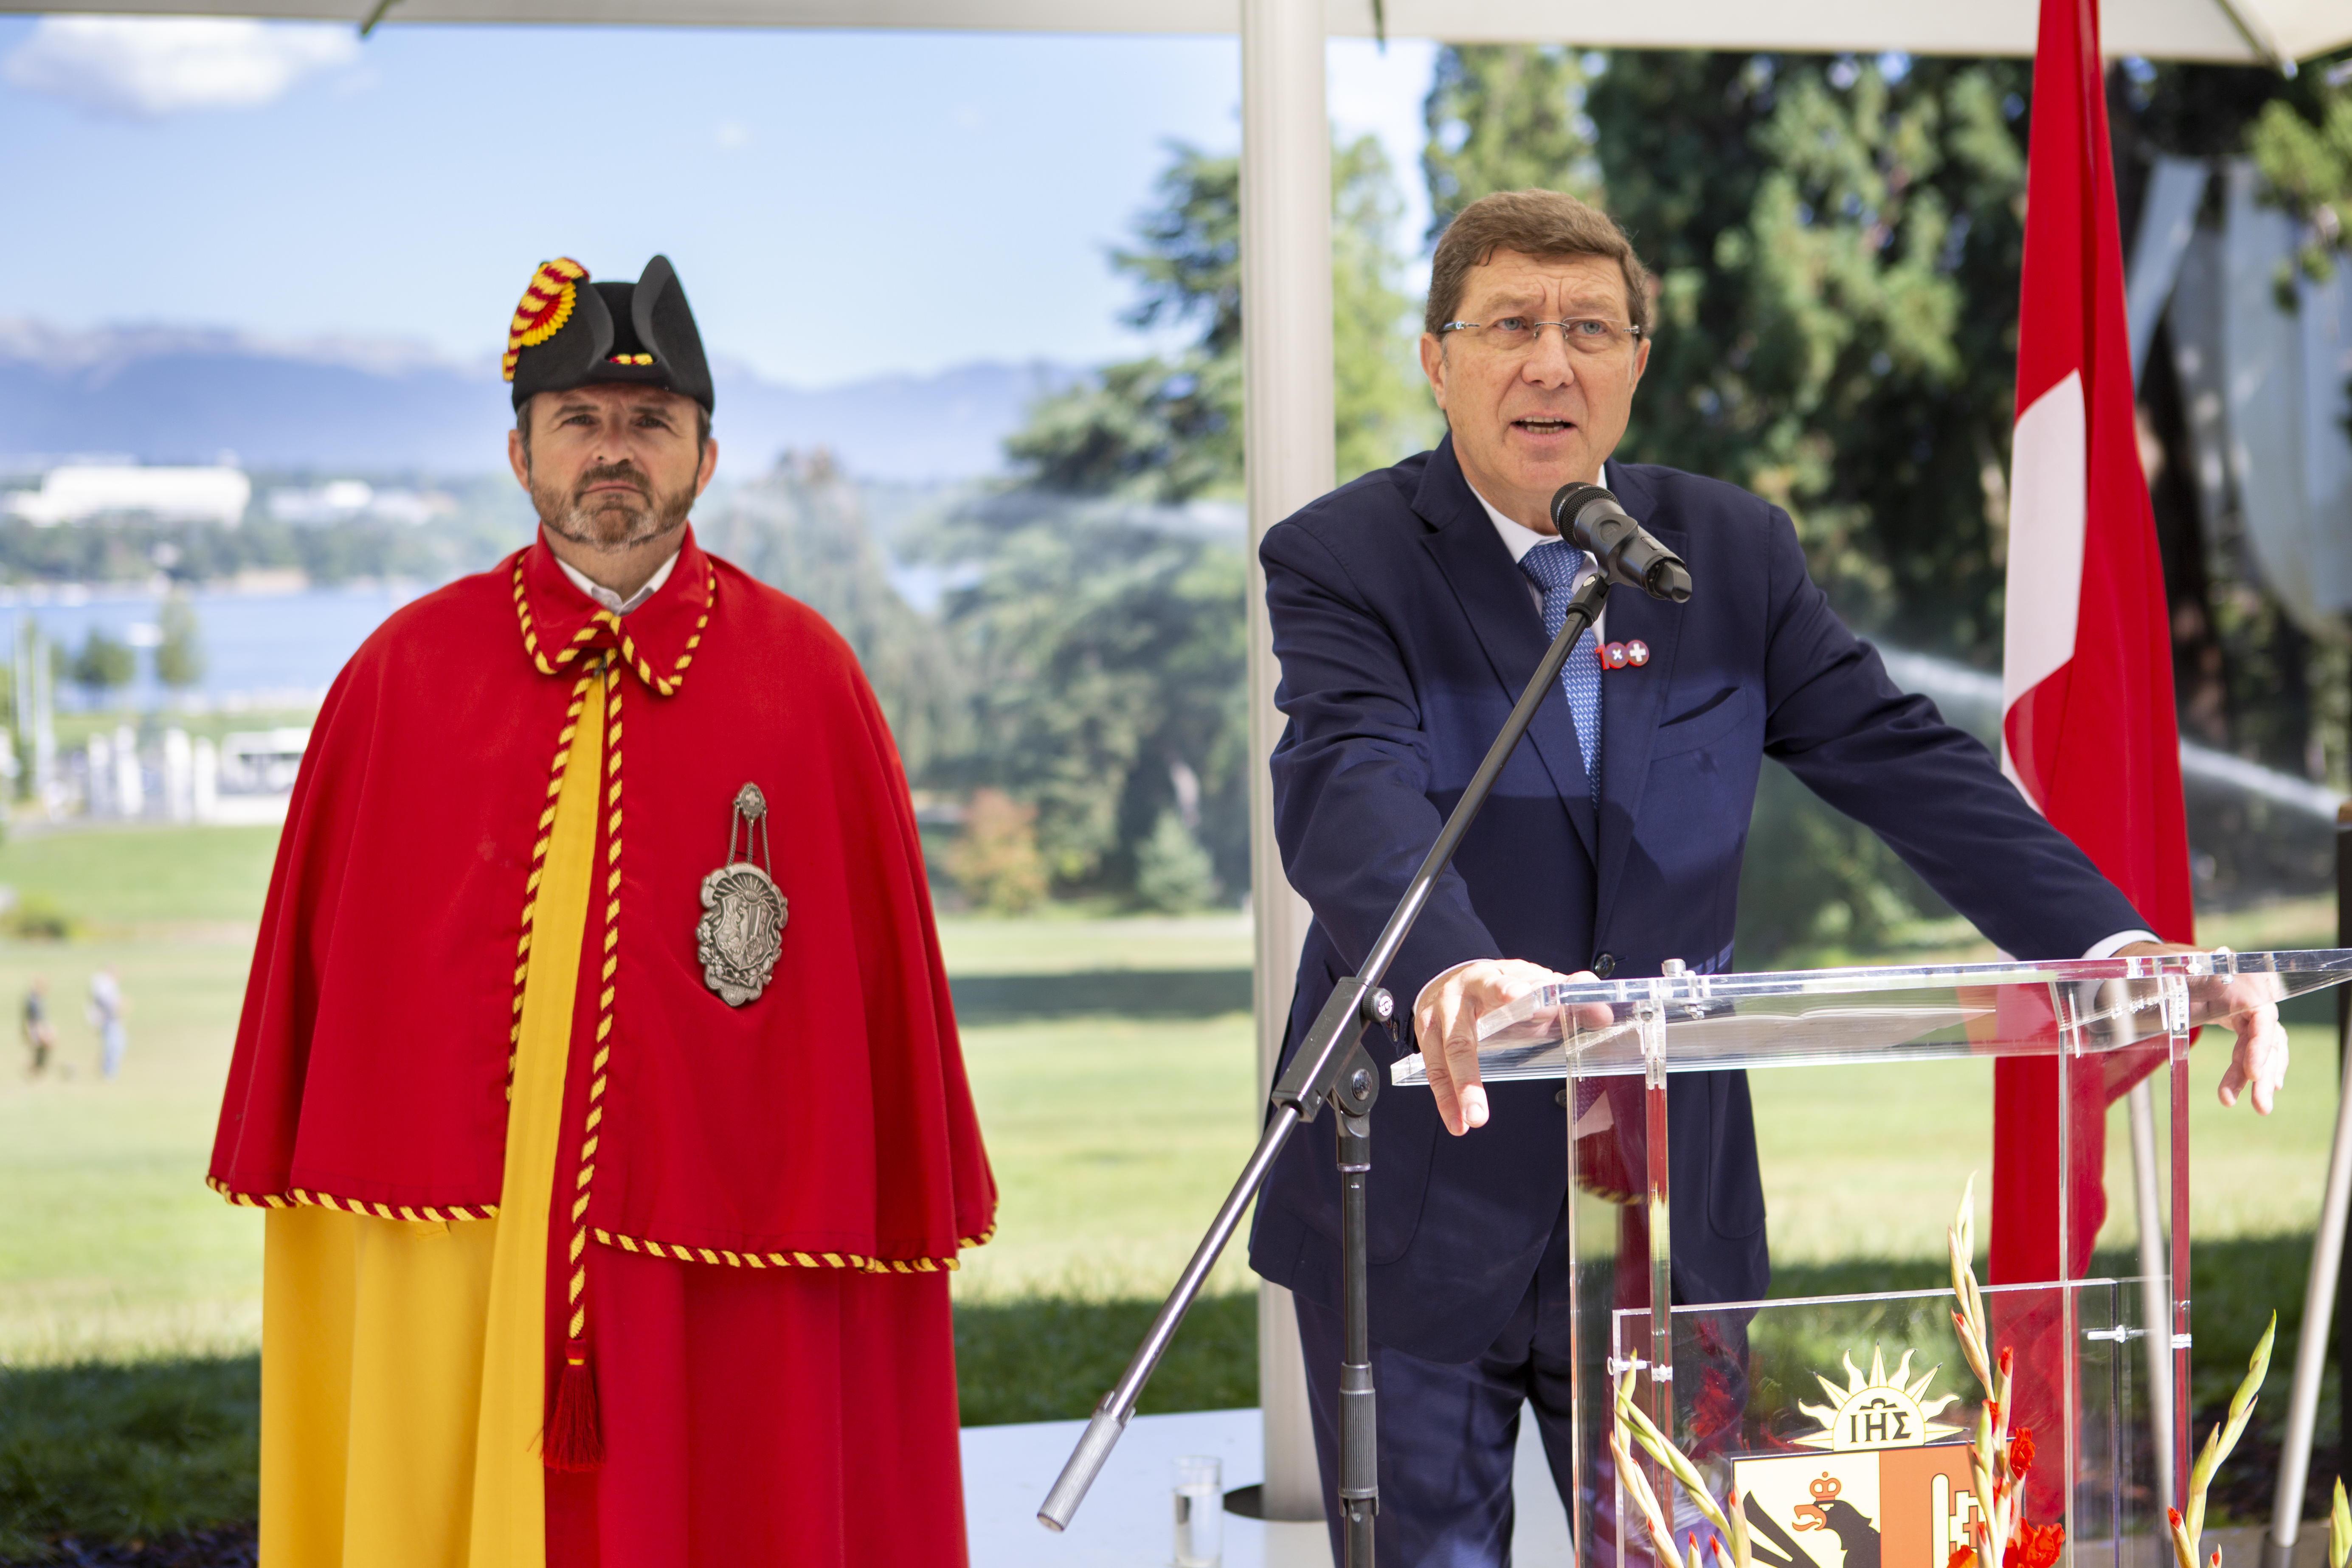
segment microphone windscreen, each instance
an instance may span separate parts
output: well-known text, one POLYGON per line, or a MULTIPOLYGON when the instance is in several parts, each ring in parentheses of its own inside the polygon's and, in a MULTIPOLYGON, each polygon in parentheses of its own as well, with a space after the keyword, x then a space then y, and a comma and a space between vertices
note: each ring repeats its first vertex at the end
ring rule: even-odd
POLYGON ((1574 517, 1595 499, 1616 500, 1612 492, 1596 484, 1575 482, 1563 486, 1556 491, 1549 507, 1549 514, 1559 535, 1564 539, 1571 539, 1574 517))

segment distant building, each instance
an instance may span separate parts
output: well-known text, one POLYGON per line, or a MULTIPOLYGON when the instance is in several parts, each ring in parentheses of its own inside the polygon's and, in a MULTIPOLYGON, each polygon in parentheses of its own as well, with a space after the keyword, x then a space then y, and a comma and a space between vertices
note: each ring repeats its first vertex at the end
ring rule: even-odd
POLYGON ((280 795, 292 789, 310 732, 307 727, 230 733, 219 743, 218 788, 224 793, 280 795))
POLYGON ((267 498, 267 507, 273 520, 292 524, 316 526, 364 519, 415 526, 454 510, 454 502, 446 495, 405 489, 379 489, 362 480, 340 479, 310 489, 288 488, 271 489, 267 498))
POLYGON ((376 495, 372 486, 359 480, 336 480, 313 489, 279 488, 270 491, 267 499, 268 510, 274 521, 294 524, 319 525, 352 520, 369 512, 376 495))
POLYGON ((211 522, 232 527, 241 522, 252 497, 251 481, 242 471, 229 467, 157 467, 72 465, 49 469, 37 490, 14 492, 7 497, 7 512, 42 527, 84 522, 108 516, 137 515, 169 522, 211 522))

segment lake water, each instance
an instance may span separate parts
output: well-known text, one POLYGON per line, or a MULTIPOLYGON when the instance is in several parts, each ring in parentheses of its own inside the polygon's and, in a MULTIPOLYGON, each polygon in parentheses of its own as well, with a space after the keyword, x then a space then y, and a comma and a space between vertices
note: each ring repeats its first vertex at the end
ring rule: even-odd
MULTIPOLYGON (((370 584, 274 593, 199 591, 192 595, 207 668, 195 694, 207 705, 228 709, 300 707, 315 704, 356 648, 394 610, 428 589, 416 584, 370 584)), ((14 649, 22 622, 31 620, 49 640, 72 653, 94 627, 123 642, 152 641, 163 596, 150 589, 101 585, 89 588, 0 588, 0 631, 8 637, 0 653, 14 649)), ((150 708, 172 707, 177 700, 153 680, 152 653, 142 647, 134 685, 110 697, 109 704, 150 708)), ((81 706, 81 689, 61 679, 56 698, 61 710, 81 706)))

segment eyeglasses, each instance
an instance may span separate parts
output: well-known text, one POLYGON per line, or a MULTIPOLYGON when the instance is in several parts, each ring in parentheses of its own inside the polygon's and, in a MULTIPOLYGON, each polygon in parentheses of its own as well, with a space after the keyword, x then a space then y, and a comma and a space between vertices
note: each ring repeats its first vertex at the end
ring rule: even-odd
POLYGON ((1603 355, 1643 338, 1643 327, 1593 317, 1544 321, 1522 316, 1512 316, 1484 323, 1457 321, 1442 324, 1439 334, 1461 333, 1482 352, 1515 356, 1531 353, 1547 327, 1559 327, 1563 342, 1571 349, 1587 355, 1603 355))

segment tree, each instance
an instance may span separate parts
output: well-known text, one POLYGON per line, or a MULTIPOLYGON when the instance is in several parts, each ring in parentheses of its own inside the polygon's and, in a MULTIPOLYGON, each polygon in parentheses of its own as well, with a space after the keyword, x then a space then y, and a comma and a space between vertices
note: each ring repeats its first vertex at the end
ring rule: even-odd
POLYGON ((170 689, 183 690, 194 687, 202 681, 207 665, 199 620, 194 606, 184 595, 175 593, 166 598, 159 615, 160 639, 152 657, 157 681, 170 689))
POLYGON ((2352 91, 2337 91, 2310 111, 2280 98, 2267 103, 2254 129, 2250 147, 2266 181, 2286 206, 2308 226, 2303 267, 2315 280, 2332 278, 2336 254, 2351 239, 2347 220, 2352 218, 2352 91))
MULTIPOLYGON (((963 509, 932 541, 933 556, 974 576, 948 597, 946 620, 974 680, 978 742, 949 773, 1001 789, 1034 806, 1036 844, 1058 888, 1125 891, 1155 907, 1195 907, 1248 880, 1244 699, 1246 562, 1229 514, 1174 511, 1171 504, 1238 498, 1242 483, 1238 161, 1178 145, 1130 247, 1111 258, 1137 289, 1124 321, 1139 330, 1192 329, 1186 349, 1107 366, 1086 384, 1041 400, 1006 447, 1019 481, 963 509), (1179 803, 1178 778, 1197 789, 1197 802, 1179 803)), ((1392 236, 1401 214, 1391 171, 1376 141, 1367 137, 1333 153, 1336 439, 1342 478, 1391 462, 1433 439, 1436 421, 1412 356, 1414 333, 1392 236)))
POLYGON ((1194 325, 1200 333, 1192 345, 1171 360, 1156 355, 1105 366, 1094 380, 1038 400, 1024 427, 1006 439, 1005 452, 1031 489, 1066 496, 1115 496, 1151 502, 1176 502, 1204 495, 1237 495, 1241 480, 1239 162, 1178 142, 1157 184, 1158 202, 1136 222, 1137 248, 1114 250, 1111 265, 1136 283, 1138 298, 1121 320, 1138 330, 1194 325))
MULTIPOLYGON (((1113 252, 1112 265, 1135 282, 1139 297, 1122 319, 1138 330, 1195 327, 1199 336, 1185 351, 1108 365, 1087 382, 1040 400, 1005 449, 1028 488, 1055 494, 1112 497, 1160 503, 1240 494, 1242 395, 1238 160, 1178 143, 1157 187, 1158 203, 1138 220, 1136 247, 1113 252)), ((1401 266, 1391 237, 1401 211, 1392 171, 1376 139, 1367 137, 1334 149, 1335 429, 1343 479, 1417 450, 1434 438, 1437 423, 1412 356, 1411 307, 1396 283, 1401 266)))
POLYGON ((941 757, 958 752, 971 740, 966 683, 941 629, 912 609, 890 581, 856 486, 839 472, 828 454, 821 449, 806 455, 784 454, 762 479, 719 492, 696 512, 699 542, 762 581, 798 598, 826 618, 855 652, 893 731, 909 779, 921 780, 941 757))
POLYGON ((1217 885, 1211 859, 1176 810, 1171 808, 1161 810, 1149 837, 1138 847, 1135 888, 1137 900, 1147 908, 1169 913, 1189 912, 1210 905, 1216 898, 1217 885))
POLYGON ((1213 357, 1194 350, 1171 362, 1155 356, 1106 366, 1092 380, 1042 398, 1030 410, 1024 426, 1005 439, 1004 451, 1028 487, 1045 493, 1072 496, 1113 496, 1156 503, 1181 502, 1197 497, 1238 494, 1241 471, 1240 395, 1241 368, 1238 353, 1213 357))
POLYGON ((1418 308, 1401 288, 1402 262, 1391 238, 1402 222, 1402 209, 1385 150, 1368 135, 1334 150, 1334 390, 1337 418, 1336 474, 1341 483, 1435 444, 1443 426, 1417 363, 1418 308))
POLYGON ((1588 94, 1610 203, 1660 273, 1657 344, 1625 445, 1630 453, 1734 480, 1788 508, 1816 574, 1851 620, 1982 664, 1996 660, 2006 515, 2005 458, 2013 413, 2015 301, 2022 242, 2026 63, 1929 60, 1874 65, 1817 58, 1618 54, 1588 94), (1695 102, 1705 107, 1680 121, 1660 110, 1695 102))
POLYGON ((1122 317, 1128 325, 1139 329, 1199 323, 1202 330, 1194 347, 1213 358, 1237 353, 1241 345, 1240 202, 1238 158, 1213 156, 1185 143, 1171 145, 1171 162, 1157 182, 1160 205, 1146 211, 1136 223, 1139 247, 1112 252, 1113 267, 1136 281, 1139 298, 1122 317))
POLYGON ((965 510, 937 532, 939 558, 976 576, 946 597, 945 622, 972 678, 978 740, 951 774, 999 788, 1036 808, 1035 838, 1055 884, 1066 890, 1132 889, 1139 848, 1175 797, 1178 763, 1198 781, 1201 838, 1228 886, 1247 883, 1245 731, 1243 707, 1244 560, 1229 525, 1113 503, 1055 501, 1017 493, 991 498, 965 510))
MULTIPOLYGON (((2120 142, 2126 137, 2151 151, 2188 157, 2250 156, 2263 177, 2266 197, 2305 226, 2300 267, 2315 280, 2326 280, 2352 239, 2352 51, 2341 51, 2332 59, 2312 60, 2290 79, 2268 68, 2137 63, 2116 75, 2109 99, 2120 142)), ((2118 161, 2128 224, 2133 195, 2127 168, 2118 161)))
POLYGON ((1433 243, 1463 207, 1485 194, 1537 187, 1557 189, 1589 199, 1596 195, 1599 172, 1592 156, 1593 125, 1582 108, 1587 74, 1582 58, 1564 47, 1487 45, 1457 47, 1441 51, 1423 109, 1427 141, 1422 162, 1433 214, 1427 238, 1433 243))
POLYGON ((70 668, 71 679, 83 688, 92 707, 101 703, 109 692, 129 685, 136 675, 136 658, 129 646, 94 626, 89 629, 79 651, 73 658, 70 668))

